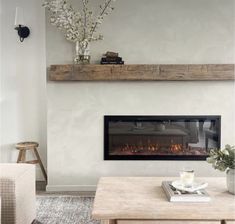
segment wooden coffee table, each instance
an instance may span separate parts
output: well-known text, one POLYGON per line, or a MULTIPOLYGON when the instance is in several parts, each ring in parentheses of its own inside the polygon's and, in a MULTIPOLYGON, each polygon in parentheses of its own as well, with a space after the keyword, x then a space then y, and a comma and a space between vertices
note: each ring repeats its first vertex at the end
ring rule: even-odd
POLYGON ((170 202, 167 199, 161 187, 162 180, 172 180, 177 178, 149 177, 103 177, 99 181, 95 198, 92 215, 94 219, 101 220, 101 224, 184 224, 218 224, 222 223, 231 224, 235 224, 235 199, 234 195, 230 194, 226 191, 226 182, 225 178, 197 178, 198 181, 205 181, 209 183, 207 190, 211 197, 211 201, 209 202, 198 203, 170 202))

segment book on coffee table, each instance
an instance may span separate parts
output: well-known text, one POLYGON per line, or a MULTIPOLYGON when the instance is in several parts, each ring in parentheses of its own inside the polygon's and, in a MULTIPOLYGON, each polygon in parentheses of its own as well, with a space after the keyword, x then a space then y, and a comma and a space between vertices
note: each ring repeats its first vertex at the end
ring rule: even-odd
POLYGON ((172 181, 163 181, 162 183, 162 187, 167 197, 170 202, 207 202, 211 199, 209 195, 206 191, 205 189, 199 190, 191 193, 186 191, 182 191, 177 189, 171 185, 172 181))

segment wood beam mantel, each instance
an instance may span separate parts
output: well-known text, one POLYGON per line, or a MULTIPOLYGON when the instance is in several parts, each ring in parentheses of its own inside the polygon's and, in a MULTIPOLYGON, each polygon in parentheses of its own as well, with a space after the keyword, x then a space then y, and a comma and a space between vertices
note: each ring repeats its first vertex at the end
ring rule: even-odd
POLYGON ((160 65, 156 64, 142 64, 134 65, 136 64, 124 65, 99 65, 95 64, 81 65, 69 65, 51 65, 49 72, 49 80, 54 81, 189 81, 230 80, 235 80, 234 69, 234 64, 164 64, 160 65))

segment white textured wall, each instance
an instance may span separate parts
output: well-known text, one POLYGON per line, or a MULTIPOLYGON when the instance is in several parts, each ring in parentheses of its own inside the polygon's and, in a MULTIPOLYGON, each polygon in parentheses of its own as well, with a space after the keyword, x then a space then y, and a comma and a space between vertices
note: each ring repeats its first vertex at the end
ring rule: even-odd
MULTIPOLYGON (((127 63, 226 63, 233 62, 234 56, 234 39, 235 17, 234 0, 154 0, 116 0, 114 12, 106 18, 101 26, 101 31, 104 36, 104 40, 93 43, 91 47, 92 58, 93 62, 98 62, 102 54, 108 50, 118 51, 127 63)), ((73 44, 65 40, 61 32, 47 22, 47 61, 48 65, 58 63, 71 63, 74 49, 73 44)), ((101 0, 90 0, 94 5, 98 6, 101 0)), ((75 7, 79 0, 69 0, 75 7)))
POLYGON ((1 15, 0 35, 1 39, 1 79, 0 110, 1 114, 0 127, 0 162, 16 162, 17 154, 18 153, 14 146, 16 142, 29 140, 39 142, 40 146, 40 153, 45 166, 46 164, 46 64, 45 41, 45 13, 43 8, 41 7, 42 1, 36 0, 1 0, 1 15), (30 37, 26 39, 21 43, 14 27, 15 11, 17 5, 24 9, 24 20, 31 30, 30 37))
MULTIPOLYGON (((226 143, 235 144, 235 136, 234 127, 235 121, 234 98, 234 82, 220 82, 70 82, 66 83, 48 82, 48 154, 49 190, 61 190, 92 189, 100 176, 115 176, 123 175, 127 176, 178 175, 179 170, 186 165, 193 167, 196 171, 196 175, 203 176, 224 175, 215 171, 204 161, 103 161, 103 116, 108 114, 127 115, 133 114, 170 115, 178 114, 195 115, 222 115, 222 146, 226 143)), ((117 0, 115 12, 107 18, 102 27, 105 40, 92 45, 92 62, 97 62, 103 52, 109 50, 118 51, 127 63, 234 63, 234 0, 149 0, 145 1, 139 0, 117 0)), ((72 62, 73 53, 73 45, 65 40, 62 34, 47 22, 47 65, 72 62)))

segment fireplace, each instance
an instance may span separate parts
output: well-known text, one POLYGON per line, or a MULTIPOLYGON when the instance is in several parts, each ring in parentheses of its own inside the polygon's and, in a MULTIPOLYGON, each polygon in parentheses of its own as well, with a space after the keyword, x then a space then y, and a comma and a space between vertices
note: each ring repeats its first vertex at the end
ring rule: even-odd
POLYGON ((220 116, 104 116, 104 159, 107 160, 205 160, 211 148, 220 148, 220 140, 221 118, 220 116))

